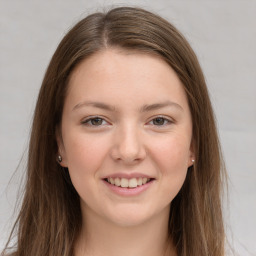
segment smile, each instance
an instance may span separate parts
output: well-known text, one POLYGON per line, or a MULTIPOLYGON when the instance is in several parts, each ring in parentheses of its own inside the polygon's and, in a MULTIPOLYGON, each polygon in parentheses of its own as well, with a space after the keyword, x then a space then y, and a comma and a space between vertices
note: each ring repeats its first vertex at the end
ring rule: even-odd
POLYGON ((154 180, 149 178, 144 177, 132 178, 129 179, 125 178, 121 178, 115 177, 117 178, 106 178, 105 181, 106 181, 110 184, 118 187, 127 188, 136 188, 140 186, 144 185, 152 180, 154 180))

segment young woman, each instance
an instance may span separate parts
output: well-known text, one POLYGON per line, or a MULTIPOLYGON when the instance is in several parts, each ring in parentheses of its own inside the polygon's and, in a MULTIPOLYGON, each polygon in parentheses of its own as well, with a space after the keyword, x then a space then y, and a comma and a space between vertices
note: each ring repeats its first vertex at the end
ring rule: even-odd
POLYGON ((170 255, 183 256, 223 256, 225 241, 221 205, 221 193, 225 171, 223 166, 213 113, 204 78, 196 56, 184 37, 169 23, 159 16, 138 8, 123 7, 113 9, 105 13, 95 13, 82 20, 70 30, 60 43, 50 63, 44 78, 35 110, 29 149, 26 185, 22 207, 8 244, 2 255, 33 256, 83 256, 115 256, 124 255, 143 256, 170 255), (17 246, 8 248, 11 238, 16 235, 17 246))

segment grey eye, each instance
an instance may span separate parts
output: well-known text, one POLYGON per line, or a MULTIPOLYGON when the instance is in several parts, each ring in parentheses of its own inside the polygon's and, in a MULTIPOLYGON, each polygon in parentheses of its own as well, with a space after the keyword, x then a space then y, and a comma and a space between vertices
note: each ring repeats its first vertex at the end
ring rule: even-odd
POLYGON ((170 121, 162 117, 158 117, 152 120, 154 125, 164 125, 166 121, 168 122, 170 121))
POLYGON ((104 121, 105 120, 99 117, 94 117, 96 118, 91 118, 84 121, 81 123, 89 126, 101 126, 103 123, 104 121))
POLYGON ((90 120, 92 125, 96 125, 97 126, 102 124, 103 120, 102 118, 94 118, 90 120))

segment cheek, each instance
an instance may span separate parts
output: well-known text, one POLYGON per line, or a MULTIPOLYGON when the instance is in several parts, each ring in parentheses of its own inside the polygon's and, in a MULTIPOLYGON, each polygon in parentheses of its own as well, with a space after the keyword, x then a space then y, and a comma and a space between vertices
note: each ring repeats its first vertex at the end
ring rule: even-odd
POLYGON ((107 143, 104 143, 104 140, 94 138, 90 136, 83 134, 78 135, 80 136, 69 136, 66 140, 66 149, 67 163, 71 180, 73 185, 83 201, 87 202, 93 199, 93 197, 95 201, 93 190, 94 192, 96 184, 94 183, 97 179, 99 174, 98 170, 99 170, 102 163, 104 161, 107 149, 106 148, 107 143))
POLYGON ((152 153, 152 157, 154 157, 154 162, 156 163, 159 170, 160 179, 162 179, 164 185, 163 188, 163 194, 169 194, 172 198, 176 195, 182 186, 184 182, 187 172, 188 166, 187 166, 190 153, 190 143, 185 139, 179 136, 177 137, 167 138, 163 141, 158 141, 158 143, 155 143, 153 149, 152 153))
MULTIPOLYGON (((156 162, 161 163, 164 165, 162 166, 171 167, 178 166, 183 167, 181 166, 187 167, 188 160, 190 155, 190 145, 189 140, 186 139, 181 136, 170 136, 169 138, 167 137, 163 138, 162 140, 154 141, 154 143, 151 147, 152 151, 153 151, 152 156, 154 156, 156 162)), ((165 171, 169 169, 164 167, 165 171)))
POLYGON ((65 144, 66 151, 67 161, 70 174, 75 173, 85 176, 94 173, 98 169, 105 157, 107 144, 102 140, 98 138, 97 139, 93 136, 89 136, 83 134, 79 136, 70 136, 66 141, 66 146, 65 144))

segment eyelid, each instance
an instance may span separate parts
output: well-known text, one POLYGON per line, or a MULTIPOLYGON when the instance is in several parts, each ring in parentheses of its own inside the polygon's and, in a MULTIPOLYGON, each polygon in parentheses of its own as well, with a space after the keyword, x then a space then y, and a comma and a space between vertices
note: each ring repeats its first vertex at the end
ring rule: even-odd
MULTIPOLYGON (((85 119, 81 121, 81 124, 86 125, 90 127, 98 128, 99 127, 106 126, 104 125, 96 125, 88 124, 91 120, 96 119, 100 119, 104 121, 102 122, 106 121, 104 122, 109 123, 105 120, 106 119, 100 116, 90 116, 85 119)), ((165 122, 166 120, 167 122, 167 124, 161 125, 152 125, 158 128, 161 128, 166 126, 169 125, 173 124, 175 121, 172 119, 162 115, 158 115, 152 118, 152 116, 150 120, 150 121, 146 123, 149 123, 158 118, 163 118, 165 122)))
POLYGON ((95 128, 103 126, 104 125, 96 125, 88 124, 91 120, 98 119, 100 119, 106 122, 107 124, 107 121, 105 120, 106 119, 100 116, 91 116, 87 117, 88 118, 82 120, 81 123, 83 125, 85 125, 91 127, 95 127, 95 128))
POLYGON ((170 125, 176 122, 173 120, 174 119, 168 118, 165 116, 161 115, 158 115, 156 116, 150 119, 152 120, 148 121, 151 122, 156 119, 158 118, 162 118, 169 123, 162 125, 152 125, 158 128, 160 128, 164 127, 168 125, 170 125))

